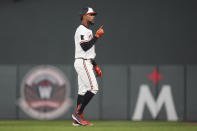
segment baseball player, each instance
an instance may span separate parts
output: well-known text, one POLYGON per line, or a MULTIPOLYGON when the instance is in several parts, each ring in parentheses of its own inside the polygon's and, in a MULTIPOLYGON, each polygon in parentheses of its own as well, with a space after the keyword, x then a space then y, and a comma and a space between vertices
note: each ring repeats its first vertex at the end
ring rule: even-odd
POLYGON ((102 79, 102 74, 101 70, 97 64, 96 63, 95 59, 96 55, 95 50, 95 44, 98 39, 104 34, 103 25, 99 28, 94 36, 91 29, 89 29, 90 25, 94 25, 94 20, 97 13, 91 8, 90 7, 86 7, 81 9, 80 14, 81 24, 76 30, 74 38, 75 40, 75 59, 74 66, 76 71, 78 75, 78 90, 77 107, 75 113, 72 114, 72 118, 74 119, 73 125, 75 126, 84 125, 93 125, 93 124, 87 121, 85 121, 84 116, 84 110, 87 105, 93 97, 98 91, 99 90, 97 81, 94 72, 95 69, 96 75, 96 76, 100 76, 102 79))

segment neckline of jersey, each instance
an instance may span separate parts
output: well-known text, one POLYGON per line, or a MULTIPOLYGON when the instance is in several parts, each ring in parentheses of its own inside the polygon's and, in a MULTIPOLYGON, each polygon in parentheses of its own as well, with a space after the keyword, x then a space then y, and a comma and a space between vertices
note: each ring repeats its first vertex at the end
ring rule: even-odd
POLYGON ((89 29, 89 28, 82 24, 81 23, 82 26, 88 29, 89 29))

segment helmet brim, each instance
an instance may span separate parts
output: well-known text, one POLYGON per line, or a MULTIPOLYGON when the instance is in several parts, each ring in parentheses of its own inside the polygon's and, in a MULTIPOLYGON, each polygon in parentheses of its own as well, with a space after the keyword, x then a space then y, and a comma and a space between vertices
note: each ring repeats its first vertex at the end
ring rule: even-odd
POLYGON ((97 15, 97 13, 95 12, 90 12, 88 13, 87 14, 97 15))

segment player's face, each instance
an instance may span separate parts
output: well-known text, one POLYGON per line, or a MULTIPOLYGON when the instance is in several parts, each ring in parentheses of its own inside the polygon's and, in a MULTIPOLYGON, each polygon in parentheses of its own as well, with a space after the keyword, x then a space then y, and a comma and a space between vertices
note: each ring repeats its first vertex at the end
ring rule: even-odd
POLYGON ((95 14, 87 14, 87 21, 88 21, 92 23, 96 22, 95 21, 95 14))

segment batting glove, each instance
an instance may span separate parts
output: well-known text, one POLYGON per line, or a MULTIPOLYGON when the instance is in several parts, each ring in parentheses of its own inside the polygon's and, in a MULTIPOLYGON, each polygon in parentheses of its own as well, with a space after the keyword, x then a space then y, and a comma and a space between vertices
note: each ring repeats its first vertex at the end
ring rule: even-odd
POLYGON ((95 35, 95 37, 99 38, 104 34, 104 30, 103 29, 104 25, 102 25, 97 31, 95 35))
POLYGON ((96 77, 99 76, 102 78, 102 72, 99 66, 97 65, 93 67, 95 68, 94 69, 96 73, 96 77))

